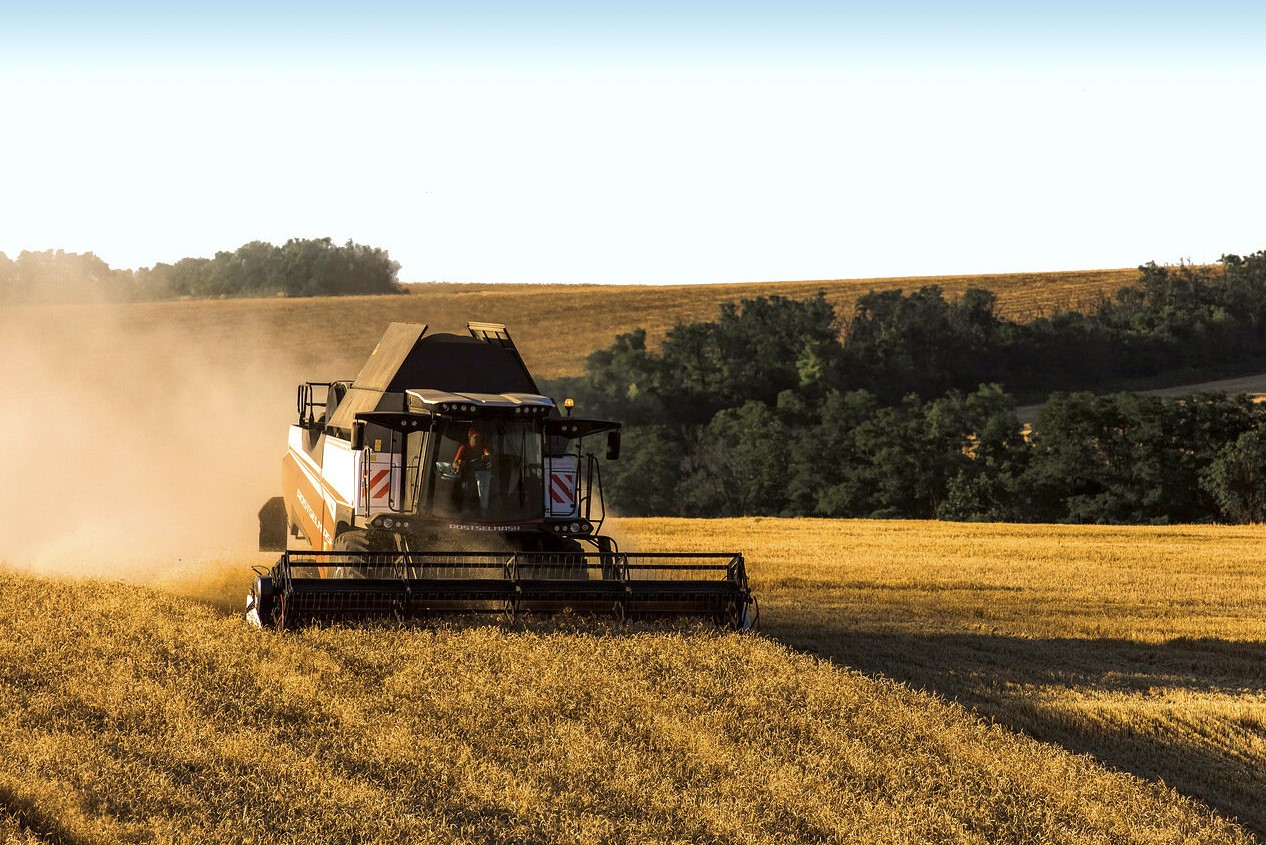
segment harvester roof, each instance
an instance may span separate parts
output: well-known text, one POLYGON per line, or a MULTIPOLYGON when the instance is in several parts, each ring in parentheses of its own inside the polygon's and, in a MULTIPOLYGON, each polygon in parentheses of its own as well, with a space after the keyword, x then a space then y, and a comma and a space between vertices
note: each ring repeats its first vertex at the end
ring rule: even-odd
POLYGON ((516 352, 472 337, 452 334, 436 334, 421 338, 399 366, 385 390, 391 392, 413 389, 428 389, 467 394, 539 394, 539 390, 516 352))
POLYGON ((539 390, 504 328, 493 337, 486 331, 475 337, 441 333, 426 335, 427 326, 422 324, 392 323, 359 373, 329 422, 330 427, 346 430, 351 428, 356 414, 379 410, 404 411, 404 392, 411 389, 428 389, 457 394, 538 394, 539 390))

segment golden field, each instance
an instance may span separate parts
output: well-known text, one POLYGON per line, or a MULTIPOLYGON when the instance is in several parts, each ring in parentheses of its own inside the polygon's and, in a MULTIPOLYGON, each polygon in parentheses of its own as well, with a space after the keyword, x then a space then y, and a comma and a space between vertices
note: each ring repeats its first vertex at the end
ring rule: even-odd
POLYGON ((915 522, 752 519, 707 521, 630 520, 621 525, 645 549, 738 547, 747 549, 761 598, 763 629, 769 636, 866 673, 896 679, 966 705, 990 719, 1199 797, 1263 834, 1266 830, 1266 568, 1263 563, 1264 528, 1219 526, 1139 527, 995 525, 915 522))
POLYGON ((0 797, 12 816, 30 812, 23 835, 46 832, 63 841, 874 842, 1246 842, 1265 828, 1266 695, 1262 682, 1266 574, 1254 558, 1265 534, 1257 528, 1111 528, 808 520, 638 520, 613 523, 625 549, 745 550, 762 613, 760 635, 725 634, 704 626, 616 628, 583 620, 460 622, 410 628, 319 628, 281 635, 253 630, 238 616, 254 558, 185 568, 164 579, 163 593, 126 584, 0 576, 0 713, 0 797))

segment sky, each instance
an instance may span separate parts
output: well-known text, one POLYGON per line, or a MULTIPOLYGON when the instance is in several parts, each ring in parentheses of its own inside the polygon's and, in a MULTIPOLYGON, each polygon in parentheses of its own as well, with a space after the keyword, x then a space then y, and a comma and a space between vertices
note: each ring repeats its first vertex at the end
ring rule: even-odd
POLYGON ((403 281, 671 284, 941 275, 1131 267, 1144 263, 1209 262, 1266 248, 1266 176, 1260 142, 1266 132, 1266 11, 1248 2, 730 2, 288 2, 0 2, 0 253, 53 249, 94 253, 115 267, 135 268, 233 249, 250 241, 326 237, 384 248, 400 263, 403 281))

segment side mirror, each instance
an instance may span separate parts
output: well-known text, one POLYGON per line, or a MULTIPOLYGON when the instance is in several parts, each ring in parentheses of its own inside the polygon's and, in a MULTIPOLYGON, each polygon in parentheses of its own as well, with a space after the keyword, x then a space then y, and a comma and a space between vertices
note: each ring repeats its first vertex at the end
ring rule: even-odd
POLYGON ((619 458, 621 446, 621 432, 618 430, 608 432, 606 458, 608 460, 616 460, 619 458))
POLYGON ((351 450, 358 451, 364 449, 365 429, 365 422, 362 420, 354 420, 351 430, 351 450))

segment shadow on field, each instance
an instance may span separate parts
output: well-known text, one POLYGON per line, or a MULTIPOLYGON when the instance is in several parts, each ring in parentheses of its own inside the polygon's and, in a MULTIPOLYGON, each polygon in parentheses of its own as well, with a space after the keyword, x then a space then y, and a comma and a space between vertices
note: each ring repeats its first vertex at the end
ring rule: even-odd
POLYGON ((9 788, 0 786, 0 833, 5 835, 4 841, 39 842, 46 841, 63 845, 79 845, 84 841, 73 834, 58 821, 55 815, 44 811, 37 802, 18 794, 9 788))
POLYGON ((1116 639, 1031 639, 1000 635, 961 633, 920 634, 825 628, 821 625, 794 622, 765 624, 763 633, 800 651, 811 653, 871 675, 889 678, 957 702, 1002 725, 1151 780, 1160 780, 1235 819, 1266 841, 1266 723, 1260 707, 1241 706, 1246 699, 1266 695, 1266 642, 1231 642, 1215 639, 1177 639, 1156 645, 1116 639))

